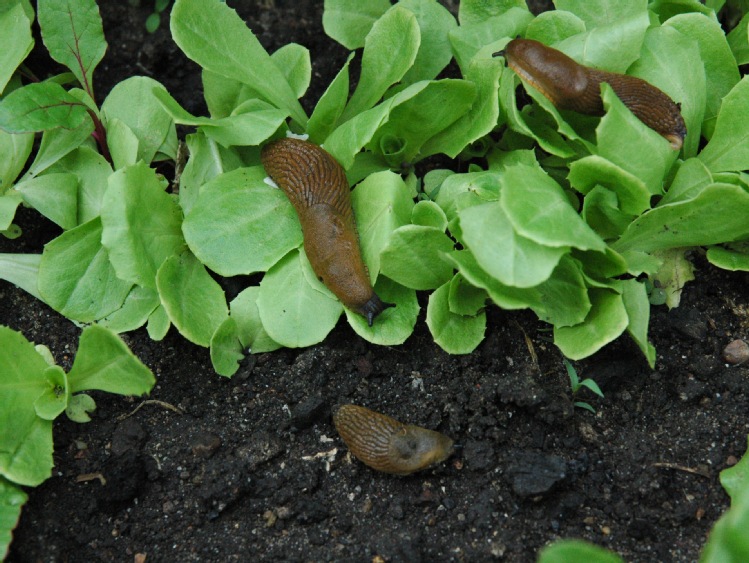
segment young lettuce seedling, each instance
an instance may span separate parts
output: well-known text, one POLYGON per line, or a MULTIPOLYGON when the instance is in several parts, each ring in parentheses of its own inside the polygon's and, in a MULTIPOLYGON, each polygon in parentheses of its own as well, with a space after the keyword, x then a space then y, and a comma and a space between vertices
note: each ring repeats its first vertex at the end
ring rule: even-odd
MULTIPOLYGON (((563 359, 570 383, 573 397, 575 397, 582 388, 587 388, 603 399, 604 395, 595 381, 589 378, 580 381, 579 377, 575 368, 567 359, 563 359)), ((595 414, 595 410, 589 403, 580 401, 574 402, 574 406, 588 410, 595 414)))
POLYGON ((26 497, 19 486, 37 486, 50 477, 53 465, 52 423, 63 411, 72 421, 89 422, 88 413, 97 408, 93 399, 83 391, 97 390, 124 395, 142 395, 150 392, 155 382, 154 374, 136 358, 118 336, 108 329, 98 326, 91 326, 83 329, 73 366, 68 374, 54 362, 51 354, 45 346, 35 346, 20 333, 0 325, 0 387, 3 391, 0 395, 0 447, 0 559, 4 557, 10 540, 10 533, 15 525, 26 497))

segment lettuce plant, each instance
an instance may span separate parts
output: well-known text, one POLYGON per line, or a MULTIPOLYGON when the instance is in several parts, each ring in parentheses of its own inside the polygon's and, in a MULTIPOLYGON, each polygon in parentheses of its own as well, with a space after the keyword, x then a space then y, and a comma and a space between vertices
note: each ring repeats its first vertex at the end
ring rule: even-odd
POLYGON ((0 435, 0 558, 4 557, 11 539, 11 535, 27 497, 21 486, 35 487, 50 477, 53 465, 52 423, 63 412, 74 422, 89 422, 88 414, 96 408, 94 399, 84 391, 97 390, 126 395, 141 395, 149 392, 155 383, 153 373, 134 356, 116 334, 102 326, 91 326, 83 330, 73 365, 68 373, 55 363, 49 350, 43 345, 34 346, 19 333, 0 325, 0 387, 3 391, 0 397, 0 427, 4 430, 0 435))
MULTIPOLYGON (((416 291, 429 292, 425 321, 436 342, 449 353, 471 353, 484 338, 487 305, 531 310, 553 326, 554 342, 571 359, 581 359, 628 332, 652 366, 656 352, 647 340, 651 288, 658 285, 670 306, 677 306, 682 285, 694 275, 686 251, 704 247, 709 261, 728 269, 749 269, 746 121, 749 87, 736 66, 748 53, 746 32, 725 36, 715 16, 721 2, 634 2, 559 0, 554 11, 533 17, 523 1, 461 1, 457 20, 434 0, 356 3, 326 0, 323 21, 327 34, 353 51, 308 116, 299 101, 311 82, 310 54, 304 46, 290 43, 270 55, 232 9, 217 0, 176 0, 171 13, 171 33, 178 46, 200 66, 209 116, 191 116, 158 82, 138 76, 124 81, 97 107, 91 76, 105 46, 94 0, 39 0, 39 16, 45 45, 73 74, 22 86, 16 69, 26 51, 19 51, 5 64, 9 81, 0 104, 1 141, 12 155, 0 185, 0 229, 11 235, 13 214, 20 203, 34 207, 65 229, 39 256, 0 256, 0 274, 78 323, 96 322, 120 332, 146 325, 151 337, 161 339, 171 325, 193 343, 208 347, 218 374, 233 375, 243 354, 322 342, 344 313, 351 328, 369 342, 398 345, 411 335, 419 314, 416 291), (304 253, 300 225, 284 194, 266 183, 258 152, 263 143, 287 134, 304 135, 330 152, 346 169, 365 262, 378 295, 397 306, 384 312, 372 328, 344 307, 315 277, 304 253), (689 133, 680 153, 633 116, 606 84, 601 88, 606 114, 602 119, 559 111, 533 88, 524 89, 532 101, 519 108, 519 80, 496 53, 515 36, 534 38, 559 48, 584 63, 643 77, 680 103, 689 133), (155 160, 176 158, 175 123, 194 128, 185 141, 189 157, 172 190, 151 165, 155 160), (225 277, 253 274, 260 280, 229 302, 211 273, 225 277), (439 168, 421 176, 419 163, 435 154, 469 164, 465 172, 439 168), (349 97, 350 67, 355 55, 360 57, 358 84, 349 97), (42 142, 29 166, 32 135, 42 131, 42 142), (50 18, 50 12, 69 9, 75 18, 50 18), (460 75, 441 78, 453 59, 460 75), (74 78, 82 87, 62 88, 74 78)), ((28 38, 28 6, 19 0, 13 33, 28 38)))

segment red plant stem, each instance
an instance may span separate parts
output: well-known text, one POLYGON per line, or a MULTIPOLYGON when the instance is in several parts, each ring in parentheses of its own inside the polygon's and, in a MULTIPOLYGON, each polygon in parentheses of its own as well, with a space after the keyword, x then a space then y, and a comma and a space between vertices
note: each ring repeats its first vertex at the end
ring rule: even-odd
POLYGON ((106 131, 103 124, 94 111, 89 108, 87 110, 96 127, 92 133, 92 136, 96 141, 99 147, 101 153, 110 164, 113 164, 112 158, 108 146, 106 138, 106 131))

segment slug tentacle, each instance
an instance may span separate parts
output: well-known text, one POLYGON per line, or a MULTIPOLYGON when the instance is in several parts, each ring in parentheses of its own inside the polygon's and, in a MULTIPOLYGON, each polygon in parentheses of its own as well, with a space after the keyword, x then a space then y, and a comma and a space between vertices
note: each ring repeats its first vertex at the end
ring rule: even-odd
POLYGON ((361 255, 357 230, 350 197, 350 189, 343 169, 331 155, 318 146, 300 139, 286 138, 267 144, 261 152, 262 163, 270 177, 286 194, 297 212, 302 228, 305 252, 316 275, 341 301, 345 306, 363 316, 371 327, 375 317, 388 306, 378 298, 371 285, 368 272, 361 255))
POLYGON ((440 433, 410 424, 403 424, 388 416, 357 405, 348 404, 338 407, 333 416, 334 424, 341 437, 356 458, 376 470, 390 474, 406 475, 443 461, 454 452, 453 440, 440 433))
POLYGON ((637 118, 667 139, 675 150, 680 149, 687 134, 686 127, 679 108, 664 92, 644 80, 631 76, 599 70, 581 65, 563 53, 534 40, 526 39, 514 39, 508 43, 503 53, 508 64, 522 79, 538 90, 558 108, 593 115, 602 115, 604 111, 599 85, 603 82, 610 84, 615 93, 637 118))

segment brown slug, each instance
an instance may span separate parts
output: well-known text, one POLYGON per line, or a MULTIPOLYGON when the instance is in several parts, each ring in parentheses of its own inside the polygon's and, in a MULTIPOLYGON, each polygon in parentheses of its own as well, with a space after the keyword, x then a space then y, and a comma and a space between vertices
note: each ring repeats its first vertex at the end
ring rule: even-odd
POLYGON ((452 439, 438 432, 413 425, 401 423, 388 416, 357 405, 346 404, 339 407, 333 415, 334 424, 339 434, 355 457, 373 469, 390 474, 406 475, 443 461, 454 452, 454 443, 452 439))
POLYGON ((631 76, 609 72, 581 65, 563 53, 534 40, 518 38, 509 42, 500 54, 504 55, 508 65, 524 80, 537 89, 558 108, 593 115, 603 115, 604 109, 599 88, 602 82, 608 83, 617 95, 636 117, 668 140, 674 150, 680 150, 687 133, 685 123, 679 108, 664 92, 644 80, 631 76))
POLYGON ((268 175, 286 194, 296 211, 302 227, 305 252, 315 273, 322 283, 331 290, 346 307, 365 317, 370 327, 375 317, 391 304, 383 303, 373 290, 366 266, 362 259, 350 195, 350 188, 343 169, 331 155, 317 145, 296 138, 285 138, 267 144, 261 151, 261 161, 268 175))

